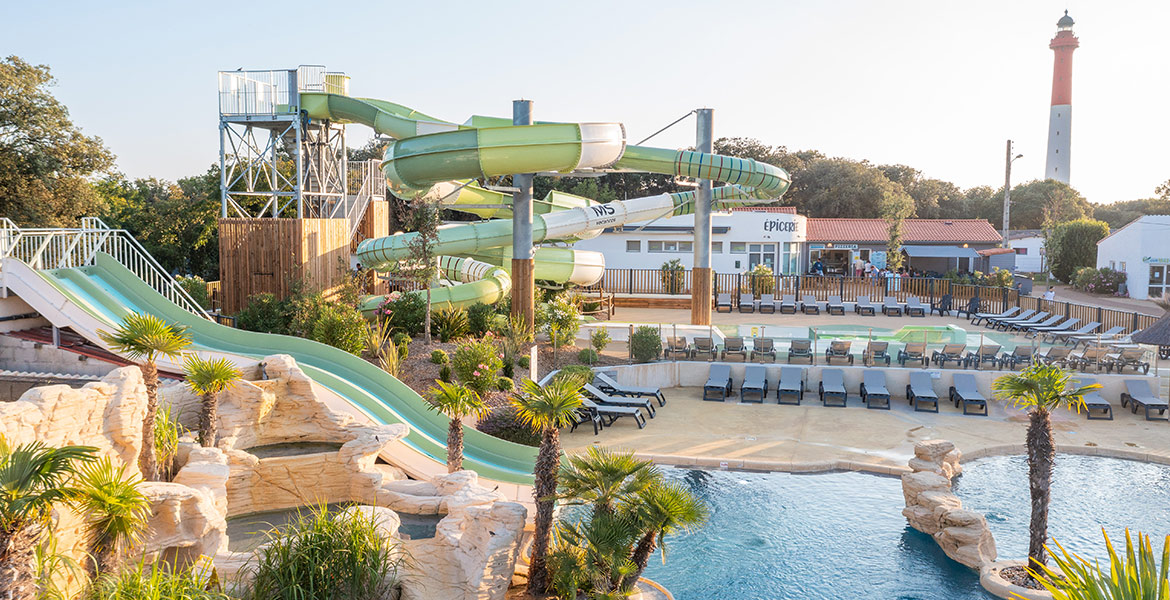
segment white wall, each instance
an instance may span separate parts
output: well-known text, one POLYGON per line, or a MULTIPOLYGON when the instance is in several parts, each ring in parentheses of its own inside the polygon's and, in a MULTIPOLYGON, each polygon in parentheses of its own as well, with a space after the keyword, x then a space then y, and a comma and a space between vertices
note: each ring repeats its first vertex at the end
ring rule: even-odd
POLYGON ((1130 297, 1141 299, 1149 298, 1151 267, 1158 266, 1166 267, 1165 271, 1170 272, 1170 215, 1148 215, 1140 218, 1113 233, 1098 243, 1097 268, 1108 267, 1127 273, 1127 285, 1130 297))
POLYGON ((1044 271, 1044 238, 1039 236, 1020 238, 1011 240, 1011 247, 1014 248, 1026 249, 1026 254, 1017 254, 1015 258, 1015 266, 1016 272, 1029 273, 1038 273, 1044 271))

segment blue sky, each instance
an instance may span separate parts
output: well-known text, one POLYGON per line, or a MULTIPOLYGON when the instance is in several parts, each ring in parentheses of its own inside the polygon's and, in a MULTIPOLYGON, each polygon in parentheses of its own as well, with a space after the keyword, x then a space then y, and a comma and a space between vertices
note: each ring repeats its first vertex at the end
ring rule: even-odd
MULTIPOLYGON (((118 156, 118 168, 130 176, 174 178, 202 171, 217 158, 216 71, 320 64, 352 75, 351 93, 390 100, 457 122, 472 114, 510 114, 511 99, 534 99, 537 119, 622 122, 635 142, 696 106, 714 107, 716 136, 748 136, 793 149, 815 148, 829 155, 907 164, 965 187, 1003 184, 1004 140, 1011 137, 1024 157, 1015 163, 1013 182, 1036 178, 1043 172, 1053 58, 1047 44, 1065 7, 1074 18, 1081 43, 1074 60, 1072 183, 1092 201, 1107 202, 1152 196, 1154 187, 1170 178, 1169 140, 1170 52, 1162 38, 1170 20, 1170 2, 1008 1, 809 1, 771 2, 361 2, 25 2, 5 8, 4 53, 50 65, 59 82, 55 92, 87 133, 101 136, 118 156)), ((687 121, 653 140, 664 148, 693 144, 693 121, 687 121)), ((360 145, 369 134, 351 126, 350 145, 360 145)))

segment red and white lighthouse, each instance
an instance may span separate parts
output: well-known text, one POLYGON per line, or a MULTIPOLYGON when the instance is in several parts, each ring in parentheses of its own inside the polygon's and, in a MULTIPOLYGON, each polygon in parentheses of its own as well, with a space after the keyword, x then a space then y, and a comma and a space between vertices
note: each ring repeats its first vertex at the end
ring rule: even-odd
POLYGON ((1074 51, 1079 45, 1079 40, 1072 32, 1074 21, 1066 12, 1057 22, 1058 30, 1049 47, 1054 51, 1054 72, 1053 76, 1047 158, 1045 170, 1045 179, 1053 179, 1068 183, 1070 178, 1071 116, 1072 60, 1074 51))

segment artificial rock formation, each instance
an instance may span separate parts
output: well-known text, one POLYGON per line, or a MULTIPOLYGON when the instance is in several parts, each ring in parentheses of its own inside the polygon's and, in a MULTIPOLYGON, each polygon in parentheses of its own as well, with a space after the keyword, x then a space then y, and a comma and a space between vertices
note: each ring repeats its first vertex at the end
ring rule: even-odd
POLYGON ((914 529, 932 536, 949 557, 969 567, 979 568, 996 560, 996 549, 994 539, 982 514, 963 509, 961 500, 951 492, 951 479, 962 471, 960 463, 961 454, 951 442, 943 440, 928 440, 915 444, 915 457, 908 462, 913 472, 902 475, 903 492, 906 505, 902 513, 914 529))

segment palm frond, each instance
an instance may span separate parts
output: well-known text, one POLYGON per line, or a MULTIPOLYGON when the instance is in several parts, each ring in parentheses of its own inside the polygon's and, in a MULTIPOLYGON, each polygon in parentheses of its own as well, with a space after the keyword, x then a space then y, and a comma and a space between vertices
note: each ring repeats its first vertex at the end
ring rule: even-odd
POLYGON ((0 435, 0 525, 11 525, 26 519, 43 518, 54 503, 75 498, 77 491, 65 483, 70 475, 74 474, 80 464, 94 460, 97 448, 84 446, 49 447, 38 441, 13 447, 0 435))
POLYGON ((427 397, 431 402, 426 406, 451 418, 461 418, 467 416, 484 417, 490 412, 490 408, 477 393, 464 385, 447 383, 436 379, 436 386, 427 391, 427 397))
POLYGON ((567 377, 552 381, 543 387, 535 381, 529 380, 525 381, 520 392, 513 400, 517 418, 526 425, 536 431, 543 431, 549 429, 558 429, 571 425, 574 421, 575 413, 582 406, 583 398, 580 393, 582 383, 576 379, 567 377))
POLYGON ((1098 383, 1085 386, 1077 386, 1078 381, 1072 378, 1072 373, 1056 365, 1036 364, 1018 373, 1007 374, 996 379, 991 385, 996 397, 1025 409, 1037 409, 1050 411, 1063 405, 1078 411, 1083 407, 1083 395, 1101 387, 1098 383))
POLYGON ((603 510, 612 510, 617 501, 634 497, 661 480, 661 471, 650 461, 636 458, 632 452, 621 452, 602 447, 591 447, 583 454, 569 455, 562 465, 558 478, 558 497, 570 504, 592 504, 603 510))
POLYGON ((1154 553, 1149 536, 1138 533, 1136 542, 1126 528, 1126 547, 1124 557, 1118 554, 1106 532, 1102 530, 1105 539, 1109 561, 1109 574, 1104 573, 1098 564, 1071 553, 1058 543, 1054 544, 1059 553, 1048 547, 1055 567, 1042 566, 1042 572, 1029 570, 1030 574, 1050 592, 1056 600, 1170 600, 1170 535, 1164 540, 1160 563, 1154 553))
POLYGON ((187 328, 178 324, 171 324, 156 316, 143 313, 132 313, 125 316, 113 333, 98 329, 98 334, 114 351, 125 355, 134 360, 145 360, 152 363, 157 356, 176 357, 191 344, 191 339, 187 332, 187 328))
POLYGON ((184 368, 188 385, 196 394, 217 394, 232 387, 242 377, 242 373, 237 369, 234 363, 226 358, 203 358, 196 354, 188 354, 185 358, 184 368))
POLYGON ((124 545, 138 542, 146 527, 150 509, 150 503, 138 489, 141 478, 126 474, 126 465, 115 466, 108 456, 81 468, 77 483, 81 492, 72 504, 85 515, 87 532, 92 546, 97 546, 115 551, 124 545))

